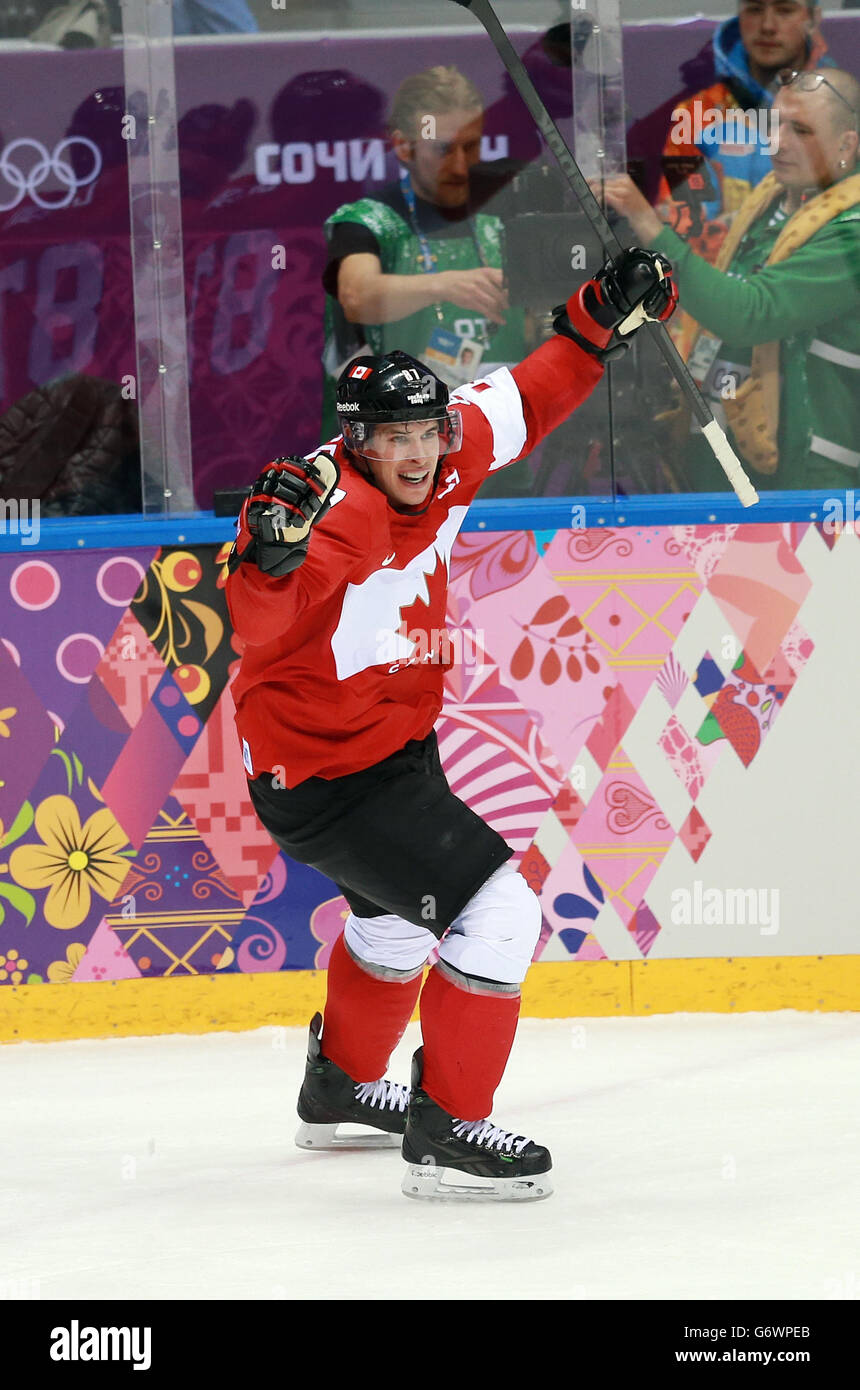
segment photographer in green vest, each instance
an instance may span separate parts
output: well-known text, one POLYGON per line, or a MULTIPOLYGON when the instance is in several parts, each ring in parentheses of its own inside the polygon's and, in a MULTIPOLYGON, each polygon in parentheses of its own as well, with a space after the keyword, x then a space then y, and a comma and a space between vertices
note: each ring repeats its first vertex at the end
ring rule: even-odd
POLYGON ((454 67, 436 67, 406 78, 394 95, 388 121, 391 144, 399 163, 399 178, 374 195, 340 207, 325 223, 329 257, 322 280, 327 293, 323 432, 338 433, 334 412, 334 384, 347 362, 356 356, 404 350, 426 362, 451 388, 519 359, 525 352, 522 310, 509 308, 503 273, 503 229, 498 216, 476 210, 472 173, 480 158, 484 100, 475 85, 454 67))

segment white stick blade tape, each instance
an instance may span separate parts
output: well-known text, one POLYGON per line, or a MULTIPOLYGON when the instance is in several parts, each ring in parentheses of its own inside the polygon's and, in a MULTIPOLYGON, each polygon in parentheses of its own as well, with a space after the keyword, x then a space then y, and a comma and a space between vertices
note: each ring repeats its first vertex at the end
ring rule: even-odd
POLYGON ((759 502, 759 497, 732 448, 725 433, 716 419, 712 419, 703 429, 703 433, 707 439, 717 460, 720 464, 743 506, 748 507, 759 502))

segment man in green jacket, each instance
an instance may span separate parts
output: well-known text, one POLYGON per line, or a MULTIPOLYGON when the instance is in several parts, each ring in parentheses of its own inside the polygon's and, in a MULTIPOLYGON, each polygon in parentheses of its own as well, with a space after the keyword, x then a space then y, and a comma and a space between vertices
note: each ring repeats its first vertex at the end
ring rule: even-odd
MULTIPOLYGON (((783 73, 774 109, 778 112, 778 144, 772 171, 742 204, 716 266, 708 265, 662 222, 626 174, 606 180, 605 200, 628 219, 637 241, 666 255, 672 261, 682 307, 693 320, 680 347, 716 416, 732 431, 733 443, 757 486, 785 489, 856 488, 860 483, 860 174, 858 170, 858 116, 860 85, 848 72, 829 68, 811 73, 783 73)), ((723 481, 700 436, 692 434, 683 459, 695 490, 719 491, 723 481)))

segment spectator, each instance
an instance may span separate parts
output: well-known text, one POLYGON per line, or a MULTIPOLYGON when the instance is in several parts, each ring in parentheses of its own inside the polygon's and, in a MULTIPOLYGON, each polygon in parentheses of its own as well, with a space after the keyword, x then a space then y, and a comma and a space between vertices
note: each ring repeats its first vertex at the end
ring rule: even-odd
MULTIPOLYGON (((389 116, 389 133, 400 167, 399 179, 373 196, 339 207, 326 223, 328 261, 322 280, 328 294, 326 326, 324 432, 336 432, 333 385, 346 362, 365 351, 380 355, 396 347, 431 361, 435 370, 450 384, 458 384, 458 353, 466 340, 481 359, 481 370, 519 359, 524 349, 521 311, 510 311, 502 278, 502 226, 497 216, 473 211, 470 175, 480 156, 484 103, 476 87, 454 67, 436 67, 407 78, 396 91, 389 116)), ((474 374, 474 362, 464 378, 474 374)))
POLYGON ((688 67, 696 88, 675 96, 661 111, 661 121, 671 120, 671 130, 657 132, 651 119, 630 131, 629 152, 634 158, 639 153, 645 126, 662 145, 664 175, 656 199, 666 218, 680 234, 686 236, 695 250, 713 261, 732 216, 754 186, 770 171, 772 143, 768 114, 773 106, 776 72, 786 67, 812 70, 828 63, 825 43, 818 30, 819 5, 801 0, 739 0, 738 14, 720 24, 708 46, 688 67), (749 113, 749 119, 740 127, 737 116, 725 118, 728 112, 749 113))
MULTIPOLYGON (((110 33, 123 34, 124 22, 120 0, 89 0, 88 4, 55 6, 52 0, 20 0, 3 24, 3 37, 27 36, 37 41, 56 42, 64 47, 110 46, 110 33)), ((259 26, 246 0, 172 0, 174 36, 205 35, 241 32, 256 32, 259 26)))
POLYGON ((245 162, 251 133, 257 120, 256 108, 249 100, 240 97, 230 108, 220 103, 207 103, 190 109, 178 120, 179 162, 182 197, 204 200, 214 197, 245 162))
MULTIPOLYGON (((860 83, 845 71, 828 68, 811 73, 784 71, 776 103, 779 135, 773 170, 741 205, 715 266, 710 265, 664 224, 625 174, 606 181, 606 201, 628 218, 636 241, 668 256, 674 266, 682 306, 699 322, 688 364, 717 416, 732 429, 736 448, 760 486, 780 488, 855 488, 860 480, 860 177, 858 170, 858 116, 860 83)), ((714 491, 722 482, 698 435, 685 447, 694 487, 714 491)))
POLYGON ((173 0, 173 27, 175 36, 203 35, 242 32, 256 32, 259 26, 245 0, 173 0))

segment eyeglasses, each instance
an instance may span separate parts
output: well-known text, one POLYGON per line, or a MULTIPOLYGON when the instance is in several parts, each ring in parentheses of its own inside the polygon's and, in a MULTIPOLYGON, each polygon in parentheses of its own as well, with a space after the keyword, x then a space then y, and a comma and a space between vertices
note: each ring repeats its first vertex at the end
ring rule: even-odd
POLYGON ((778 72, 777 79, 780 87, 796 86, 800 91, 815 91, 822 85, 826 86, 851 113, 856 124, 859 115, 853 106, 823 74, 815 72, 808 72, 785 68, 778 72))

